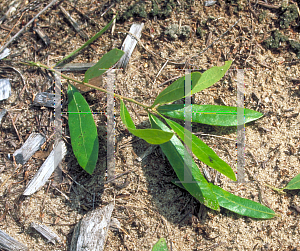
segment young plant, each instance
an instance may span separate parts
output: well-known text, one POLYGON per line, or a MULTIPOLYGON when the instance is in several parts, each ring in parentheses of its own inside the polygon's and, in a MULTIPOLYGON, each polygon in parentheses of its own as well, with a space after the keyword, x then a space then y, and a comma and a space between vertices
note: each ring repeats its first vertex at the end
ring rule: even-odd
MULTIPOLYGON (((148 106, 129 98, 117 94, 111 93, 104 89, 88 84, 89 80, 101 75, 118 61, 124 53, 120 50, 114 49, 103 56, 96 65, 86 71, 84 81, 80 81, 61 74, 62 77, 92 88, 111 94, 120 101, 120 116, 125 126, 129 132, 151 144, 159 144, 174 170, 179 180, 176 184, 186 190, 203 204, 212 209, 219 211, 221 206, 241 215, 257 218, 268 219, 275 216, 274 211, 256 202, 236 196, 215 185, 208 183, 182 142, 187 139, 192 143, 188 146, 199 160, 218 171, 232 180, 236 181, 235 174, 229 165, 217 156, 215 152, 202 141, 175 121, 166 117, 184 120, 185 105, 168 104, 185 97, 185 85, 186 79, 191 80, 191 94, 197 93, 213 85, 223 77, 231 65, 232 61, 226 61, 224 66, 213 67, 203 73, 195 72, 182 77, 173 83, 159 94, 152 105, 148 106), (124 101, 134 103, 142 107, 148 114, 151 125, 150 129, 136 129, 124 101)), ((69 125, 72 148, 80 166, 90 174, 92 174, 96 165, 98 154, 98 139, 96 126, 87 102, 75 87, 68 84, 68 95, 69 103, 68 108, 69 116, 68 121, 69 125)), ((209 105, 196 105, 192 104, 192 122, 220 126, 237 126, 237 107, 233 107, 209 105)), ((249 109, 244 109, 245 124, 264 116, 260 113, 249 109)), ((29 64, 45 68, 55 72, 56 70, 40 63, 29 62, 29 64)), ((91 40, 95 41, 94 36, 91 40)))

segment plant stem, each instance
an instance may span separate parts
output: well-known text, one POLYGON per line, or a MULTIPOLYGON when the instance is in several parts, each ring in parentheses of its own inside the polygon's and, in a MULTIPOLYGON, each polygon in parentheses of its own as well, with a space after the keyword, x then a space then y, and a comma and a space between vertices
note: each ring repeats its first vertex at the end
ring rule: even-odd
POLYGON ((103 92, 113 95, 118 98, 121 99, 126 100, 130 102, 134 103, 140 106, 141 106, 147 110, 150 109, 150 106, 147 106, 133 99, 122 96, 123 95, 115 94, 114 92, 110 92, 104 89, 84 82, 70 77, 66 75, 61 73, 61 72, 41 63, 29 62, 28 63, 29 65, 33 65, 38 67, 43 68, 61 75, 64 78, 68 80, 70 80, 83 85, 100 91, 103 92))
POLYGON ((267 184, 263 184, 266 186, 274 190, 275 191, 276 191, 280 194, 284 194, 286 193, 282 190, 285 188, 278 189, 280 188, 276 188, 267 184))

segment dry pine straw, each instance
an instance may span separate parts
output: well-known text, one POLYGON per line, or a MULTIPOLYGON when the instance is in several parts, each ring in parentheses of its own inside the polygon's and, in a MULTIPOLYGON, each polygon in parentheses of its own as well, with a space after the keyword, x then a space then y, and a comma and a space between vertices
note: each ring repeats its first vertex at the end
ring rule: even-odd
MULTIPOLYGON (((199 210, 199 204, 188 194, 173 186, 170 182, 175 176, 172 169, 157 148, 142 164, 135 163, 133 152, 139 155, 149 146, 141 140, 137 140, 125 131, 120 118, 116 115, 116 175, 131 169, 138 169, 129 174, 127 179, 121 177, 117 182, 126 182, 124 188, 118 189, 110 184, 103 186, 104 172, 106 166, 105 143, 100 146, 99 161, 94 176, 89 176, 78 166, 69 146, 68 156, 61 165, 85 190, 67 177, 60 189, 68 196, 65 197, 50 186, 23 200, 19 198, 25 185, 42 163, 38 158, 32 158, 19 173, 14 176, 1 191, 1 214, 7 216, 1 218, 1 229, 28 246, 30 250, 67 250, 74 225, 80 218, 94 207, 105 205, 115 199, 116 205, 113 215, 119 219, 123 228, 129 234, 109 232, 105 250, 149 250, 160 237, 166 237, 174 250, 290 250, 299 247, 299 214, 290 205, 300 203, 297 190, 280 196, 262 184, 267 183, 276 187, 281 187, 299 173, 299 100, 299 90, 287 79, 299 77, 299 66, 285 64, 295 56, 289 52, 271 52, 262 48, 256 41, 262 41, 264 35, 274 28, 272 18, 275 14, 271 11, 265 23, 260 24, 245 10, 237 27, 233 29, 210 49, 190 63, 206 69, 214 65, 222 65, 224 60, 234 60, 233 67, 252 68, 245 71, 245 104, 247 108, 255 109, 266 114, 262 119, 246 127, 246 178, 255 183, 237 184, 229 183, 225 177, 221 176, 221 187, 237 195, 263 203, 282 216, 271 220, 256 220, 236 215, 223 209, 218 213, 208 209, 203 221, 194 220, 199 210), (41 222, 51 227, 63 239, 63 244, 54 246, 49 244, 29 227, 30 221, 41 222)), ((209 16, 221 17, 213 22, 207 29, 206 35, 211 34, 211 40, 215 39, 237 21, 236 16, 230 16, 219 6, 203 9, 203 2, 195 1, 194 10, 187 15, 173 13, 170 19, 154 21, 146 19, 142 41, 145 47, 164 57, 179 61, 205 48, 206 41, 198 38, 194 35, 187 41, 169 41, 162 36, 165 27, 180 20, 182 24, 194 27, 198 19, 204 20, 209 16), (195 13, 201 13, 200 17, 195 13)), ((169 78, 182 74, 177 65, 168 64, 157 79, 156 84, 151 85, 165 60, 155 57, 138 45, 131 59, 127 72, 118 74, 116 84, 116 92, 149 104, 164 87, 157 87, 169 78)), ((68 25, 56 9, 45 13, 45 18, 41 17, 40 24, 51 27, 45 29, 51 41, 50 47, 34 54, 33 50, 35 43, 28 32, 10 48, 17 51, 26 50, 13 60, 17 60, 40 60, 44 62, 48 51, 51 64, 81 45, 83 41, 68 25)), ((5 100, 1 105, 11 107, 16 106, 23 111, 11 111, 17 129, 24 142, 31 131, 41 130, 49 138, 53 132, 50 118, 54 116, 51 110, 30 107, 34 93, 47 90, 51 85, 39 71, 30 72, 24 68, 24 76, 28 83, 21 100, 14 103, 5 100), (38 118, 40 127, 36 127, 38 118)), ((202 104, 236 105, 235 73, 231 70, 221 82, 195 96, 195 103, 202 104)), ((120 48, 125 35, 117 30, 128 30, 133 20, 121 24, 117 23, 115 35, 106 33, 101 40, 94 43, 94 49, 88 49, 78 56, 74 62, 95 62, 106 52, 112 48, 120 48)), ((215 150, 220 157, 234 167, 236 158, 235 143, 229 140, 203 136, 202 139, 215 150)), ((1 162, 7 153, 11 154, 22 145, 18 140, 10 119, 6 117, 1 129, 0 148, 5 149, 1 154, 1 162), (6 138, 18 146, 13 147, 6 138)), ((138 107, 127 104, 135 123, 141 127, 149 126, 138 107)), ((94 116, 102 143, 105 137, 105 116, 94 116)), ((193 130, 222 135, 223 131, 216 127, 199 125, 193 130)), ((14 168, 9 160, 5 160, 5 168, 1 175, 2 182, 14 168)), ((89 102, 95 102, 102 97, 97 91, 86 95, 89 102)), ((12 80, 14 96, 17 92, 18 79, 16 75, 12 80)), ((85 11, 86 2, 80 0, 77 7, 85 11)), ((90 37, 95 33, 95 29, 90 26, 86 30, 90 37)), ((101 24, 108 22, 100 18, 100 14, 93 19, 101 24)), ((235 131, 224 137, 235 139, 235 131)), ((68 130, 64 129, 64 135, 69 142, 68 130)), ((102 104, 98 108, 103 109, 105 99, 101 99, 102 104)), ((49 150, 51 139, 44 150, 49 150)), ((116 100, 116 111, 120 108, 116 100)), ((80 18, 74 11, 74 18, 80 18)), ((1 39, 6 35, 2 30, 1 39)), ((63 120, 65 128, 68 120, 63 120)), ((128 3, 122 2, 120 6, 124 6, 128 3)), ((63 5, 68 11, 68 4, 63 5)))

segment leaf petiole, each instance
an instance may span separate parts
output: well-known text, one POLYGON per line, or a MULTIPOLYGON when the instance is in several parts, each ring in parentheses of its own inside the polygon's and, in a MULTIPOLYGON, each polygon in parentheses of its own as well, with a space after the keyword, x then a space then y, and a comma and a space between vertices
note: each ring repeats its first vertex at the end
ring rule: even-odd
POLYGON ((285 194, 287 193, 282 190, 285 188, 278 189, 280 188, 276 188, 267 184, 263 184, 266 186, 279 193, 280 194, 285 194))

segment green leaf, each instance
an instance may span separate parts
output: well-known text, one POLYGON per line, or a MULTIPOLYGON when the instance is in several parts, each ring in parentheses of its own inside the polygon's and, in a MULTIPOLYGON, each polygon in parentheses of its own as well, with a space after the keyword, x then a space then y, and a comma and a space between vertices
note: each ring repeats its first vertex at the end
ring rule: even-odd
POLYGON ((136 129, 136 128, 125 105, 123 101, 124 100, 120 100, 120 115, 123 122, 129 131, 130 132, 134 135, 143 139, 147 142, 151 144, 160 144, 164 143, 168 141, 172 138, 173 134, 173 133, 160 130, 156 129, 136 129))
POLYGON ((236 179, 235 174, 231 168, 226 162, 219 158, 217 154, 208 146, 201 140, 176 122, 166 119, 165 119, 168 124, 176 133, 180 138, 183 142, 184 141, 186 136, 191 143, 192 141, 192 149, 189 145, 189 147, 198 159, 207 165, 211 167, 233 180, 236 181, 236 179))
POLYGON ((164 238, 160 238, 157 243, 153 246, 152 251, 168 251, 168 249, 166 241, 164 238))
POLYGON ((209 87, 217 82, 225 75, 226 71, 230 68, 232 61, 226 61, 224 66, 218 67, 216 66, 209 69, 202 74, 198 72, 195 72, 182 77, 174 82, 160 93, 155 100, 152 106, 153 107, 159 104, 161 105, 175 101, 185 97, 185 80, 188 75, 191 80, 191 94, 194 94, 209 87))
MULTIPOLYGON (((191 156, 188 153, 186 149, 179 139, 174 135, 173 136, 170 141, 160 145, 162 150, 168 159, 176 174, 182 184, 189 193, 203 204, 212 209, 219 211, 219 205, 216 197, 213 193, 208 183, 201 173, 198 167, 191 156), (183 164, 186 163, 186 165, 183 164)), ((170 129, 162 122, 157 118, 151 114, 149 114, 149 118, 152 126, 152 128, 157 128, 161 129, 165 131, 170 131, 170 129)))
MULTIPOLYGON (((246 199, 240 197, 232 194, 215 185, 211 183, 209 183, 218 200, 220 206, 225 208, 231 211, 244 216, 248 216, 253 218, 257 218, 268 219, 273 217, 276 216, 275 212, 272 210, 256 202, 246 199)), ((186 190, 184 186, 183 187, 181 183, 178 183, 178 180, 172 180, 171 182, 181 188, 186 190)))
MULTIPOLYGON (((192 122, 200 123, 205 124, 217 126, 238 126, 237 117, 237 107, 224 106, 212 105, 196 105, 192 104, 192 122)), ((171 104, 169 105, 165 105, 157 107, 157 111, 162 114, 166 115, 173 118, 184 120, 185 118, 185 104, 171 104)), ((258 119, 264 115, 259 112, 249 109, 245 108, 244 111, 245 124, 258 119)))
MULTIPOLYGON (((184 97, 185 97, 185 80, 186 76, 183 76, 174 82, 160 93, 156 98, 152 106, 153 107, 157 105, 158 104, 164 104, 172 102, 180 99, 184 97)), ((195 73, 187 74, 187 76, 190 76, 192 82, 192 86, 196 84, 199 80, 201 77, 201 73, 199 72, 193 72, 195 73)))
POLYGON ((293 178, 287 185, 287 186, 283 188, 281 189, 293 190, 300 189, 300 174, 299 174, 293 178))
POLYGON ((84 170, 90 174, 92 174, 95 168, 98 157, 98 150, 99 144, 98 140, 97 129, 91 112, 89 106, 84 98, 81 94, 73 85, 69 84, 68 87, 68 122, 71 140, 71 143, 74 154, 79 164, 84 170))
POLYGON ((248 216, 254 218, 268 219, 272 218, 276 215, 274 211, 267 207, 251 200, 250 200, 234 195, 211 183, 209 185, 216 196, 221 207, 223 207, 238 214, 245 216, 248 216))
POLYGON ((220 80, 225 74, 230 67, 232 63, 232 61, 225 61, 225 62, 224 66, 219 66, 221 67, 215 66, 213 67, 204 72, 199 80, 195 84, 195 86, 193 82, 192 90, 192 94, 194 94, 203 90, 211 86, 220 80))
POLYGON ((55 66, 55 67, 59 65, 60 63, 73 56, 78 52, 85 48, 86 47, 90 44, 92 43, 104 33, 110 26, 113 22, 117 16, 115 16, 101 31, 96 34, 84 44, 79 48, 74 51, 58 62, 55 66))
POLYGON ((112 66, 119 61, 119 59, 123 56, 124 52, 121 50, 117 49, 113 49, 104 55, 102 57, 95 65, 88 69, 85 73, 85 77, 83 82, 88 83, 89 80, 93 78, 97 77, 101 75, 106 71, 112 66))

